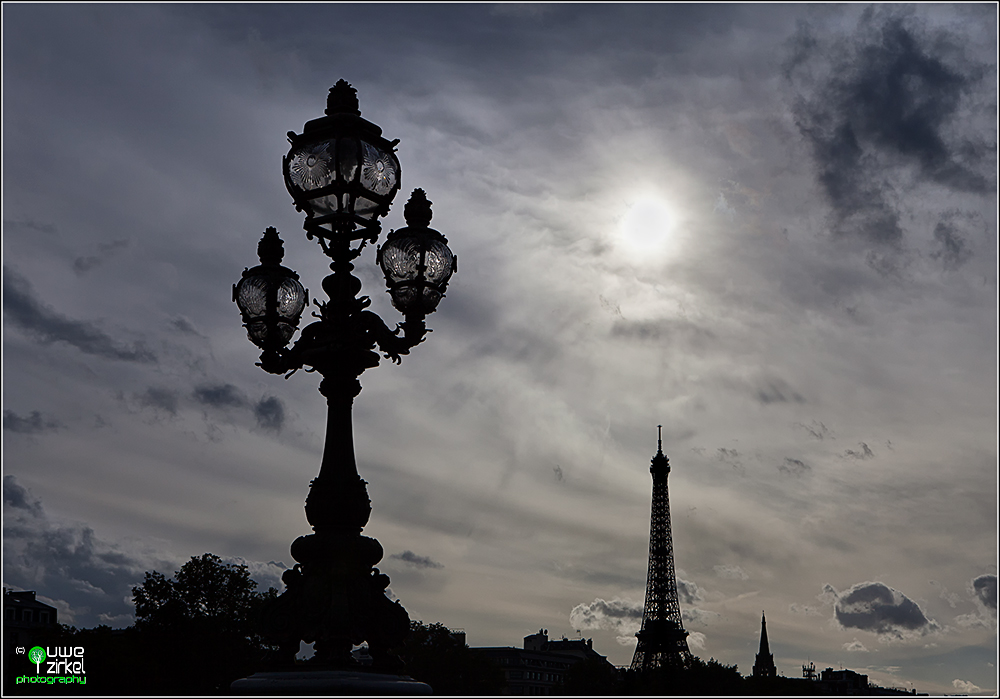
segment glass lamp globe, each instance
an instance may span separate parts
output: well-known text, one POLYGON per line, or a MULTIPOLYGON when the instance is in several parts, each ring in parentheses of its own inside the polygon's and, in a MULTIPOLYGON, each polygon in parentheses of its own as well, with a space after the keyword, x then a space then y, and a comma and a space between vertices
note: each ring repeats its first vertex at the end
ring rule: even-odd
POLYGON ((306 213, 305 227, 310 238, 314 235, 329 239, 345 235, 348 240, 367 238, 374 240, 381 228, 377 218, 385 216, 400 186, 401 168, 394 151, 398 140, 390 142, 381 136, 382 128, 360 117, 356 91, 346 81, 340 80, 330 91, 325 116, 305 123, 302 134, 288 133, 291 148, 283 160, 284 181, 297 209, 306 213))
POLYGON ((243 272, 242 278, 233 288, 233 300, 237 303, 250 340, 263 350, 278 350, 286 346, 297 328, 301 314, 308 302, 308 291, 301 285, 295 272, 280 265, 283 255, 283 245, 275 228, 269 226, 257 247, 261 264, 243 272))
POLYGON ((433 312, 444 294, 452 274, 457 271, 457 258, 448 247, 446 238, 439 232, 428 227, 431 217, 430 203, 422 189, 415 189, 403 212, 408 227, 391 232, 385 244, 378 249, 377 261, 383 271, 393 306, 406 316, 424 316, 433 312))

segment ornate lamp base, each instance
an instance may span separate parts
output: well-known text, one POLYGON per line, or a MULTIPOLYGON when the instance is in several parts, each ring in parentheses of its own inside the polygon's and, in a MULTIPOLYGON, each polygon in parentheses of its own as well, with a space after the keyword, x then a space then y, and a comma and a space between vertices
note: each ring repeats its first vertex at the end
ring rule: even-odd
POLYGON ((292 669, 301 641, 314 644, 315 655, 309 664, 328 670, 356 669, 351 653, 353 647, 367 642, 375 671, 399 672, 403 665, 391 652, 409 634, 409 616, 401 604, 388 599, 384 593, 391 580, 374 567, 383 557, 383 549, 377 540, 361 535, 359 527, 367 521, 370 505, 364 481, 355 474, 314 479, 306 507, 316 533, 299 537, 291 544, 291 554, 298 563, 281 577, 287 588, 263 610, 262 629, 264 638, 278 646, 278 652, 266 662, 274 670, 292 669))

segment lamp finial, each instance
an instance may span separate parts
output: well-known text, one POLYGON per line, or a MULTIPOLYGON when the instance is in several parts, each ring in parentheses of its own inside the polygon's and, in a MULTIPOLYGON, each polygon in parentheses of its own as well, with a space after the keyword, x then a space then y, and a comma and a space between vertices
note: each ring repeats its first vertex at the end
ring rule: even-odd
POLYGON ((413 191, 409 200, 404 207, 404 219, 409 227, 428 227, 432 217, 431 206, 431 202, 427 198, 423 189, 418 188, 413 191))
POLYGON ((261 263, 266 264, 280 265, 284 253, 282 240, 281 240, 275 227, 268 227, 265 231, 261 239, 258 244, 257 252, 261 263))
POLYGON ((329 116, 341 113, 347 113, 361 116, 357 94, 357 90, 344 80, 340 79, 334 87, 330 88, 325 113, 329 116))

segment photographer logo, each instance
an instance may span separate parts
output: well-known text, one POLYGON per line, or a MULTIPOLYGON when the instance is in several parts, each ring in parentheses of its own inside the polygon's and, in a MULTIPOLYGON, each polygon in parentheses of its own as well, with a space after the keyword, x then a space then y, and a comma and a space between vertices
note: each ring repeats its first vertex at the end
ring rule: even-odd
POLYGON ((28 660, 35 665, 35 675, 23 675, 16 678, 16 684, 86 684, 86 673, 84 667, 84 655, 85 651, 84 647, 58 646, 48 647, 34 646, 27 654, 28 660))

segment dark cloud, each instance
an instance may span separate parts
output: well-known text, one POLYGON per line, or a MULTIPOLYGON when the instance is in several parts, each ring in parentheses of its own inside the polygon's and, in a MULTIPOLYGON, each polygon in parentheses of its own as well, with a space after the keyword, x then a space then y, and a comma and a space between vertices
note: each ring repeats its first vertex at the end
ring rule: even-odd
POLYGON ((802 403, 806 400, 782 379, 772 379, 763 381, 755 390, 755 396, 758 401, 764 404, 795 402, 796 403, 802 403))
POLYGON ((884 250, 868 250, 865 256, 865 261, 868 266, 884 277, 893 279, 898 281, 902 279, 902 272, 909 259, 908 254, 900 250, 896 250, 892 252, 888 252, 884 250))
POLYGON ((54 235, 58 233, 57 229, 54 225, 47 223, 43 223, 31 220, 22 220, 18 221, 8 220, 3 221, 4 228, 10 230, 25 229, 40 232, 49 235, 54 235))
POLYGON ((938 248, 930 254, 932 258, 940 261, 945 269, 956 269, 964 264, 972 255, 965 238, 956 224, 954 216, 947 216, 938 222, 934 231, 934 240, 938 248))
POLYGON ((282 401, 276 397, 271 396, 263 398, 254 405, 253 411, 258 423, 261 428, 280 431, 284 424, 285 420, 285 413, 282 401))
POLYGON ((619 304, 608 301, 603 295, 599 295, 598 297, 601 307, 608 312, 620 318, 624 318, 620 308, 619 304))
MULTIPOLYGON (((685 319, 661 319, 649 321, 632 321, 622 318, 614 322, 610 332, 613 337, 636 339, 646 341, 666 339, 694 349, 708 349, 717 338, 713 332, 685 319)), ((602 299, 602 305, 611 303, 602 299)))
POLYGON ((172 327, 182 333, 194 335, 200 337, 206 337, 201 333, 200 333, 188 319, 182 316, 178 316, 171 319, 170 323, 172 327))
MULTIPOLYGON (((82 523, 60 522, 48 515, 39 499, 35 497, 10 474, 3 478, 3 567, 5 584, 15 588, 36 590, 44 600, 54 604, 59 611, 60 622, 84 628, 105 624, 117 629, 134 623, 134 609, 130 603, 133 586, 140 584, 147 570, 176 570, 179 566, 178 561, 141 550, 131 551, 99 537, 92 528, 82 523)), ((264 563, 233 557, 224 561, 247 565, 252 576, 264 590, 271 586, 280 588, 280 576, 286 567, 283 563, 271 561, 264 563)))
POLYGON ((129 239, 122 239, 99 245, 98 250, 98 254, 89 256, 82 256, 75 259, 73 264, 73 268, 76 273, 82 275, 114 256, 118 250, 129 246, 129 239))
POLYGON ((33 411, 28 415, 23 417, 8 409, 4 409, 2 423, 3 428, 12 432, 24 434, 36 434, 60 429, 62 425, 53 418, 45 416, 38 411, 33 411))
POLYGON ((138 559, 99 539, 91 528, 81 524, 62 524, 51 521, 43 510, 41 502, 16 482, 14 476, 4 476, 4 539, 3 562, 5 583, 23 589, 32 589, 47 598, 56 601, 62 622, 79 626, 94 626, 103 623, 116 627, 132 624, 132 607, 124 601, 131 598, 131 587, 142 581, 144 566, 138 559))
POLYGON ((169 389, 158 387, 150 387, 143 393, 135 395, 135 400, 144 407, 148 407, 167 412, 173 415, 177 415, 178 405, 178 392, 169 389))
MULTIPOLYGON (((812 149, 821 186, 833 210, 835 232, 854 234, 875 245, 899 248, 903 235, 895 188, 886 178, 886 167, 907 166, 915 172, 919 180, 963 192, 988 193, 993 186, 979 170, 985 170, 988 143, 977 146, 961 139, 955 128, 967 93, 985 76, 985 67, 973 64, 963 56, 961 38, 941 30, 930 32, 907 12, 894 9, 869 9, 864 13, 855 32, 847 37, 819 38, 807 24, 801 24, 785 66, 786 76, 800 93, 795 107, 796 123, 812 149)), ((874 268, 886 267, 887 258, 873 258, 874 268)))
POLYGON ((19 510, 23 510, 36 517, 43 515, 41 501, 32 497, 28 491, 17 483, 15 477, 11 475, 6 475, 3 479, 3 504, 19 510))
POLYGON ((3 283, 3 301, 5 317, 42 343, 65 342, 85 353, 112 359, 143 363, 157 363, 157 357, 140 343, 136 343, 130 348, 120 346, 110 337, 91 322, 79 321, 64 317, 52 309, 41 304, 34 296, 29 282, 20 275, 5 267, 3 283))
POLYGON ((206 383, 195 387, 192 396, 197 403, 203 406, 216 409, 223 409, 234 408, 251 412, 255 418, 259 427, 267 430, 280 431, 285 424, 286 416, 284 404, 279 398, 272 396, 265 396, 254 404, 239 387, 228 383, 206 383))
POLYGON ((608 629, 616 631, 620 636, 631 635, 639 630, 643 614, 643 603, 625 599, 615 598, 609 601, 596 597, 593 602, 588 604, 584 603, 576 605, 570 612, 570 621, 575 629, 608 629))
POLYGON ((794 423, 794 426, 802 429, 809 433, 814 439, 821 440, 830 435, 828 428, 821 422, 813 421, 809 426, 802 423, 794 423))
POLYGON ((432 569, 443 569, 444 565, 433 560, 428 557, 418 555, 409 550, 406 550, 398 554, 393 554, 388 557, 391 559, 398 560, 417 568, 432 569))
POLYGON ((745 475, 745 469, 744 467, 738 451, 734 449, 718 448, 717 451, 717 457, 719 461, 729 464, 731 467, 741 475, 745 475))
MULTIPOLYGON (((887 637, 900 638, 916 633, 925 633, 939 628, 935 621, 928 619, 918 605, 900 592, 880 582, 864 582, 855 585, 843 593, 837 594, 834 606, 834 617, 841 626, 868 631, 887 637)), ((832 592, 833 588, 828 585, 823 590, 832 592)))
POLYGON ((857 451, 849 449, 845 451, 844 456, 847 458, 858 460, 866 460, 874 458, 874 454, 867 444, 863 442, 859 443, 861 450, 857 451))
POLYGON ((682 579, 678 576, 676 580, 679 603, 689 605, 694 604, 703 600, 703 594, 701 589, 696 583, 682 579))
POLYGON ((196 401, 204 405, 217 408, 236 407, 245 407, 249 406, 249 400, 238 387, 228 384, 207 384, 196 387, 193 395, 196 401))
POLYGON ((973 579, 971 583, 973 591, 977 599, 985 606, 989 609, 995 612, 997 609, 997 576, 993 574, 985 574, 973 579))
POLYGON ((99 265, 103 260, 104 258, 97 256, 82 256, 76 258, 73 263, 73 270, 79 275, 84 274, 94 267, 99 265))
POLYGON ((779 471, 786 474, 800 477, 811 471, 811 467, 804 463, 802 460, 786 457, 783 463, 778 466, 779 471))

